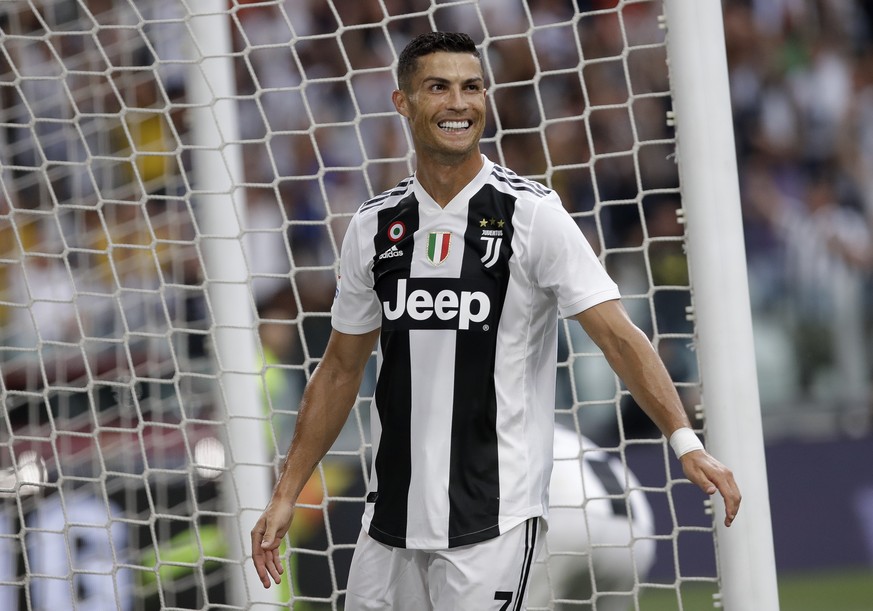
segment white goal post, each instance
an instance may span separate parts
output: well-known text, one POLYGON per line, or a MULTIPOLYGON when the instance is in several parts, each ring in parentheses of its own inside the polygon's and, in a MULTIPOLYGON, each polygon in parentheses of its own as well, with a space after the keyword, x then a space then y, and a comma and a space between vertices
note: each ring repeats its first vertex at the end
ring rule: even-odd
POLYGON ((768 490, 746 266, 721 5, 717 0, 697 2, 665 0, 665 14, 668 30, 667 40, 677 137, 677 153, 687 230, 687 242, 695 305, 694 310, 707 428, 706 440, 710 450, 732 467, 744 493, 743 521, 729 533, 723 525, 723 509, 717 505, 718 551, 722 574, 732 576, 722 582, 725 609, 779 609, 768 490))
POLYGON ((410 36, 431 29, 467 30, 482 47, 490 114, 482 149, 491 158, 556 190, 618 283, 630 315, 651 336, 710 451, 734 470, 745 499, 733 527, 723 528, 721 498, 708 500, 684 479, 664 439, 640 422, 628 393, 576 325, 561 324, 557 421, 602 447, 579 444, 560 460, 582 479, 556 494, 556 515, 570 515, 588 539, 577 549, 548 544, 529 609, 602 608, 620 601, 627 609, 687 610, 696 591, 727 611, 779 611, 720 4, 717 0, 30 0, 0 3, 0 475, 0 609, 273 609, 340 610, 370 462, 368 410, 372 395, 372 366, 346 428, 302 495, 294 526, 282 549, 287 571, 283 585, 265 592, 253 571, 248 533, 265 504, 290 438, 300 392, 324 350, 340 242, 351 214, 364 200, 390 188, 414 169, 409 137, 389 102, 397 55, 410 36), (599 512, 626 519, 617 538, 598 537, 599 512), (576 563, 585 589, 564 588, 560 568, 576 563), (620 558, 625 582, 600 573, 603 558, 620 558))

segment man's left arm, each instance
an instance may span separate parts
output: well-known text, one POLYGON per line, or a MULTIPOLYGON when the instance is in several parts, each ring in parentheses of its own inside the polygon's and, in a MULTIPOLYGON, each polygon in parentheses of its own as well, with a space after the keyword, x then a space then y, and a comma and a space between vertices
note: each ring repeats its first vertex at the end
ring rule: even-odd
MULTIPOLYGON (((609 300, 587 309, 575 316, 586 332, 599 347, 613 370, 625 384, 638 404, 669 440, 675 432, 680 431, 679 435, 690 433, 691 425, 672 380, 662 360, 645 334, 633 323, 619 300, 609 300)), ((724 499, 726 516, 725 525, 730 526, 737 514, 741 500, 741 495, 732 472, 701 447, 681 454, 679 459, 686 477, 710 495, 718 491, 724 499)))

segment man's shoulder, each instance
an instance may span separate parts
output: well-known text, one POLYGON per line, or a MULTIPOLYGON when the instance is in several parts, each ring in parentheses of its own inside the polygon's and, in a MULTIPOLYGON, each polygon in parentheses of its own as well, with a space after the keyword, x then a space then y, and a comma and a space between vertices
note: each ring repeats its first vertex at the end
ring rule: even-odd
POLYGON ((413 176, 408 176, 393 187, 384 191, 378 195, 365 201, 358 209, 357 214, 360 215, 372 214, 382 208, 393 206, 412 192, 413 176))
POLYGON ((532 179, 518 175, 515 171, 495 163, 491 168, 491 172, 488 179, 489 183, 501 190, 515 196, 519 199, 538 201, 554 194, 554 191, 541 183, 532 179))

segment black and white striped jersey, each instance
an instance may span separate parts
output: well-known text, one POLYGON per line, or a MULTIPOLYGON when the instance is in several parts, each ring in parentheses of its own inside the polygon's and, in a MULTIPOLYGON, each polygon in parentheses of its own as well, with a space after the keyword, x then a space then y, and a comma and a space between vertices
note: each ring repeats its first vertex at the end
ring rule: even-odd
POLYGON ((556 193, 484 158, 484 168, 444 209, 426 193, 414 176, 362 205, 352 219, 343 244, 336 297, 331 312, 334 329, 355 335, 381 327, 377 364, 378 375, 371 421, 374 460, 363 524, 372 538, 391 546, 424 549, 446 549, 490 539, 532 517, 547 515, 547 491, 552 460, 558 315, 569 317, 620 294, 556 193))

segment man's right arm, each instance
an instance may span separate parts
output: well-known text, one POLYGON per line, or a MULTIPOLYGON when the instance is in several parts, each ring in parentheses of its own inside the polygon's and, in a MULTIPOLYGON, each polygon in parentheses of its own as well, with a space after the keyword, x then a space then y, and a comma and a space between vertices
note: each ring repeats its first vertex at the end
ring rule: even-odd
POLYGON ((366 364, 372 352, 379 333, 378 329, 361 335, 352 335, 333 330, 323 358, 310 379, 302 397, 293 439, 268 505, 251 532, 253 562, 265 588, 270 586, 270 577, 279 584, 282 569, 278 552, 279 546, 290 526, 297 497, 320 461, 334 443, 346 421, 357 397, 366 364))

